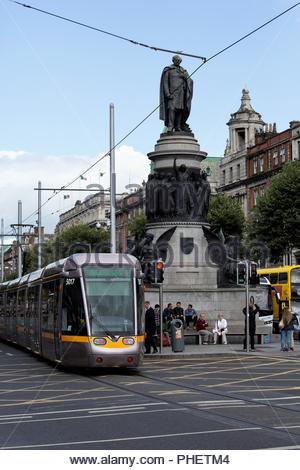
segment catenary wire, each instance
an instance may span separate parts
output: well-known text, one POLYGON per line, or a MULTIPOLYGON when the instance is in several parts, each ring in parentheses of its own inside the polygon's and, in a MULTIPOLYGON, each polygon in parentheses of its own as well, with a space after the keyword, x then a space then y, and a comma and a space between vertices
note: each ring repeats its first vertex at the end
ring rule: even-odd
POLYGON ((179 54, 193 58, 197 58, 204 61, 207 59, 201 56, 183 52, 184 51, 173 50, 151 46, 147 44, 143 43, 137 41, 105 30, 74 20, 70 18, 66 17, 44 10, 32 6, 27 4, 24 4, 15 0, 8 0, 13 3, 17 4, 26 8, 31 9, 36 11, 59 19, 65 21, 75 24, 79 26, 93 30, 130 43, 134 45, 140 46, 146 48, 159 52, 175 53, 179 54))
MULTIPOLYGON (((158 106, 157 106, 149 113, 135 126, 121 139, 117 142, 113 148, 108 151, 91 165, 82 173, 71 181, 62 187, 52 195, 42 204, 38 210, 36 210, 24 219, 24 222, 36 215, 39 209, 40 209, 44 206, 52 199, 61 192, 66 189, 70 186, 94 167, 110 154, 111 150, 115 149, 122 143, 142 125, 146 121, 160 108, 161 104, 160 102, 158 106)), ((252 30, 248 33, 211 56, 201 63, 188 77, 191 77, 198 72, 201 67, 202 67, 208 62, 212 60, 257 32, 265 27, 277 19, 281 17, 293 9, 300 5, 299 1, 261 25, 256 28, 252 30)), ((31 8, 29 5, 23 4, 14 0, 8 0, 19 5, 31 8)))

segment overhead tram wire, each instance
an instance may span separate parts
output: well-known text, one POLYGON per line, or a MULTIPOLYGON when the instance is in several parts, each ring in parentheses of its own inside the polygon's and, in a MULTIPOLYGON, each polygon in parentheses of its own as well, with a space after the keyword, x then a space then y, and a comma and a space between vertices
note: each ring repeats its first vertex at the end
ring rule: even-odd
POLYGON ((206 61, 206 58, 198 55, 182 52, 184 51, 176 51, 149 45, 108 31, 77 21, 70 18, 66 17, 26 4, 19 2, 15 0, 8 0, 11 2, 29 9, 35 10, 36 11, 59 19, 65 21, 75 24, 79 26, 99 32, 110 36, 130 43, 134 45, 140 46, 158 52, 174 53, 179 54, 193 58, 202 59, 200 60, 206 61))
MULTIPOLYGON (((111 149, 90 166, 82 173, 67 184, 63 186, 45 201, 40 208, 41 208, 58 194, 70 186, 94 167, 110 154, 110 151, 117 148, 122 143, 132 134, 160 108, 161 104, 161 102, 134 127, 121 139, 116 143, 113 149, 111 149)), ((202 58, 203 62, 188 76, 191 77, 202 67, 207 63, 254 34, 265 27, 284 15, 295 8, 300 5, 300 1, 293 5, 259 26, 240 38, 206 59, 202 58)), ((13 0, 8 0, 24 7, 33 9, 68 21, 73 23, 73 20, 62 17, 50 13, 13 0)), ((95 30, 99 29, 77 22, 74 23, 95 30)), ((37 211, 35 211, 23 220, 25 221, 37 214, 37 211)), ((121 39, 125 39, 130 42, 132 41, 126 38, 120 37, 121 39)), ((106 33, 116 37, 118 36, 107 32, 106 33)), ((103 32, 101 29, 99 32, 103 32)))

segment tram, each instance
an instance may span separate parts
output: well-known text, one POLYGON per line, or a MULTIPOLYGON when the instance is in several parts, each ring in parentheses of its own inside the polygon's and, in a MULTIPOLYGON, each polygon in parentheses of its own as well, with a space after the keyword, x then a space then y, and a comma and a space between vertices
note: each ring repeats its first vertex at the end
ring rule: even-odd
POLYGON ((66 366, 79 367, 138 367, 143 357, 144 327, 144 297, 141 267, 137 259, 131 255, 120 254, 80 253, 50 264, 42 269, 5 283, 0 283, 0 338, 21 346, 47 359, 66 366))

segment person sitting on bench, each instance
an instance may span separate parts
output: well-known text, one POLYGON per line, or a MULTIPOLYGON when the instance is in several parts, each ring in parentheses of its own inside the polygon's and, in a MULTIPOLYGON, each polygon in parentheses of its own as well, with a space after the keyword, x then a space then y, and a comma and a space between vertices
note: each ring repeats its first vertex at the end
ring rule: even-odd
POLYGON ((222 344, 227 344, 227 341, 226 334, 228 331, 227 326, 227 322, 222 313, 218 314, 218 318, 215 323, 215 328, 213 329, 214 337, 214 344, 217 344, 218 338, 222 337, 222 344))

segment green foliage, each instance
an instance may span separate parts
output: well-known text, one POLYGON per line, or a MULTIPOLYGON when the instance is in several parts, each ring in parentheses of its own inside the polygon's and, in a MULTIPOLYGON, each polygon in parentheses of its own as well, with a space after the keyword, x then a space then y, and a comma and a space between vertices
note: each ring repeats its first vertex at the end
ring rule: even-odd
POLYGON ((129 223, 128 224, 128 228, 131 235, 134 235, 135 238, 139 240, 145 237, 146 231, 147 217, 143 214, 139 214, 130 219, 129 223))
POLYGON ((77 224, 66 229, 57 236, 54 243, 57 253, 67 256, 73 253, 88 252, 110 252, 109 243, 109 233, 103 229, 96 229, 95 227, 91 227, 85 224, 77 224))
POLYGON ((300 248, 300 168, 300 162, 291 162, 284 165, 283 170, 277 175, 273 177, 271 185, 262 197, 258 198, 257 204, 254 210, 252 223, 249 229, 249 236, 260 240, 266 243, 271 251, 272 259, 277 262, 284 253, 293 248, 300 248))
POLYGON ((229 235, 242 237, 244 232, 245 224, 245 218, 239 201, 235 198, 228 196, 224 193, 219 193, 211 197, 208 215, 208 220, 211 225, 218 228, 222 229, 223 233, 226 239, 229 235))
MULTIPOLYGON (((79 225, 69 227, 63 231, 53 240, 48 240, 43 244, 42 251, 42 267, 61 258, 66 257, 74 253, 87 252, 109 252, 109 233, 103 229, 97 229, 84 224, 77 224, 79 225)), ((37 269, 38 250, 38 246, 36 245, 27 250, 26 250, 23 256, 23 273, 25 274, 33 271, 37 269)))

